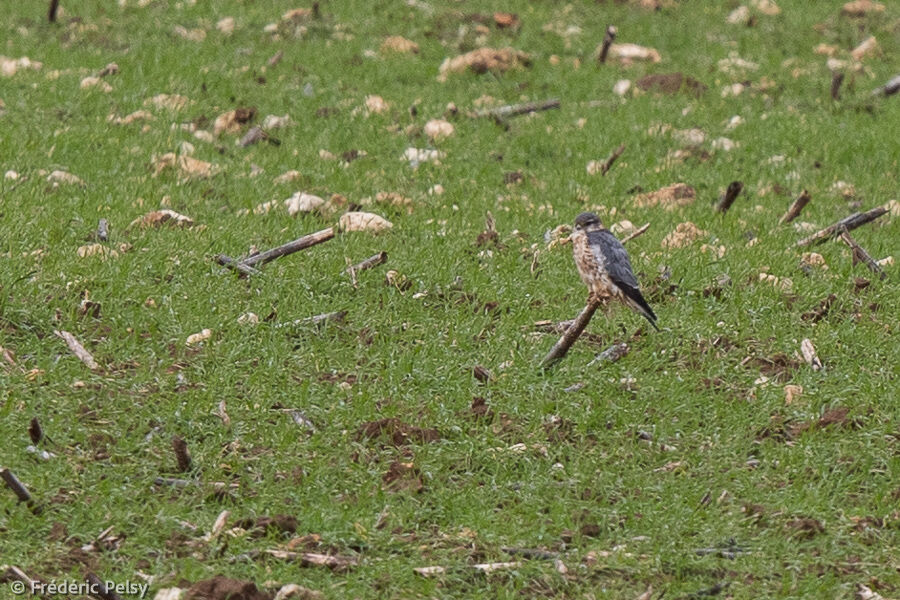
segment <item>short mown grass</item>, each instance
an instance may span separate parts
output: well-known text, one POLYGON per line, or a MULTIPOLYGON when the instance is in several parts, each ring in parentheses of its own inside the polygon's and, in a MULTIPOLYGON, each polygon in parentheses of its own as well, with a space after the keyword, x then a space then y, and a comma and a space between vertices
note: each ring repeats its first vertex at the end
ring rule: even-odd
MULTIPOLYGON (((46 580, 82 577, 86 570, 119 581, 152 577, 151 592, 223 574, 259 584, 298 582, 331 598, 637 597, 649 587, 671 599, 720 586, 733 598, 851 597, 861 583, 889 598, 900 594, 900 463, 898 459, 900 291, 895 263, 880 281, 838 241, 798 250, 804 232, 777 220, 803 188, 814 198, 798 220, 823 227, 846 215, 897 200, 900 101, 868 94, 898 72, 898 7, 860 19, 840 16, 842 2, 783 2, 777 17, 756 13, 753 27, 725 23, 737 2, 680 2, 649 12, 632 3, 409 3, 327 2, 302 37, 264 33, 292 5, 269 2, 129 2, 66 3, 59 24, 44 23, 44 6, 15 6, 0 27, 0 54, 42 61, 43 69, 0 78, 0 171, 20 174, 0 181, 0 346, 14 353, 15 366, 0 358, 0 465, 14 471, 46 509, 36 517, 6 489, 0 491, 0 560, 46 580), (608 225, 627 219, 650 230, 627 244, 635 270, 663 330, 658 333, 621 306, 598 313, 584 338, 553 371, 537 369, 557 335, 535 329, 535 321, 573 319, 587 299, 567 245, 548 244, 544 234, 586 209, 596 210, 608 225), (271 247, 334 224, 338 217, 288 216, 280 202, 298 190, 357 203, 380 192, 400 192, 415 208, 367 207, 394 222, 388 234, 350 233, 263 267, 265 275, 245 281, 215 265, 211 257, 271 247), (239 105, 292 118, 291 126, 271 132, 281 143, 238 148, 233 134, 205 143, 173 124, 210 121, 239 105), (530 69, 436 79, 441 61, 482 43, 531 53, 530 69), (320 541, 299 547, 359 559, 351 571, 334 572, 271 558, 236 558, 310 533, 320 541), (702 95, 612 94, 615 81, 680 71, 709 87, 702 95), (618 25, 619 40, 658 48, 662 63, 597 66, 594 53, 608 23, 618 25), (201 541, 223 509, 236 521, 283 514, 297 518, 296 534, 226 534, 209 544, 201 541), (831 76, 816 45, 834 44, 840 57, 872 34, 880 47, 830 100, 831 76), (185 182, 169 171, 153 177, 152 156, 175 151, 183 141, 222 171, 211 179, 185 182), (559 98, 562 108, 510 120, 507 128, 467 115, 485 95, 501 104, 559 98), (365 424, 387 418, 439 432, 439 441, 400 444, 359 434, 365 424), (695 203, 673 210, 635 207, 634 195, 677 182, 696 188, 695 203), (558 551, 567 572, 539 559, 488 575, 473 574, 466 565, 513 560, 507 546, 558 551), (109 114, 128 115, 159 93, 185 95, 192 103, 178 113, 149 108, 156 120, 124 126, 107 123, 109 114), (125 229, 132 220, 163 204, 196 220, 191 229, 125 229), (116 258, 78 257, 102 217, 111 223, 110 247, 132 245, 116 258), (705 131, 701 152, 682 162, 666 158, 684 145, 657 126, 705 131), (73 332, 105 368, 93 374, 69 352, 53 330, 73 332), (180 490, 153 485, 159 476, 238 484, 224 497, 202 486, 180 490), (79 82, 111 61, 119 65, 110 93, 79 89, 79 82), (661 245, 677 224, 689 221, 704 233, 682 249, 661 245), (421 130, 426 121, 447 115, 456 133, 432 146, 421 130), (409 146, 441 149, 444 159, 413 169, 401 156, 409 146), (177 474, 170 441, 176 434, 187 442, 196 472, 177 474), (386 54, 378 49, 387 35, 402 35, 420 44, 419 54, 386 54), (122 539, 114 549, 87 553, 77 550, 110 525, 122 539), (277 325, 331 311, 347 311, 345 322, 318 327, 277 325), (49 461, 29 452, 28 423, 35 416, 44 428, 49 461), (724 216, 711 207, 731 180, 743 181, 745 190, 724 216), (388 264, 358 274, 355 287, 343 269, 384 249, 388 264), (587 162, 604 159, 622 142, 627 150, 605 177, 586 173, 587 162), (587 366, 597 353, 620 341, 631 349, 619 362, 587 366), (500 9, 520 15, 519 31, 497 30, 490 15, 500 9), (759 68, 730 76, 718 65, 733 53, 759 68), (696 553, 733 540, 748 552, 729 558, 696 553), (811 339, 824 366, 816 372, 800 358, 801 340, 811 339), (86 186, 48 184, 46 174, 59 168, 79 176, 86 186), (375 93, 391 104, 388 113, 365 116, 364 98, 375 93), (498 242, 477 245, 489 210, 497 223, 498 242), (202 43, 179 38, 175 25, 206 30, 202 43), (320 158, 320 151, 366 153, 350 163, 320 158), (213 337, 199 347, 187 348, 185 338, 208 327, 213 337), (801 268, 801 254, 819 252, 828 267, 801 268), (724 86, 746 79, 752 86, 737 97, 723 97, 724 86), (803 318, 832 293, 836 298, 822 318, 803 318), (443 576, 424 579, 414 567, 448 566, 443 576), (101 304, 98 318, 79 313, 84 298, 101 304), (385 285, 386 270, 395 269, 410 287, 385 285), (214 28, 227 15, 237 23, 229 37, 214 28), (316 428, 298 426, 285 408, 302 412, 316 428), (290 168, 303 176, 290 184, 273 181, 290 168), (711 148, 720 136, 738 144, 731 152, 711 148), (486 384, 472 376, 476 364, 492 373, 486 384), (256 216, 251 209, 274 199, 278 207, 256 216), (249 311, 261 317, 257 326, 237 323, 249 311), (854 186, 847 197, 833 186, 840 180, 854 186), (215 414, 224 400, 230 425, 215 414)), ((853 234, 875 259, 899 255, 896 210, 853 234)))

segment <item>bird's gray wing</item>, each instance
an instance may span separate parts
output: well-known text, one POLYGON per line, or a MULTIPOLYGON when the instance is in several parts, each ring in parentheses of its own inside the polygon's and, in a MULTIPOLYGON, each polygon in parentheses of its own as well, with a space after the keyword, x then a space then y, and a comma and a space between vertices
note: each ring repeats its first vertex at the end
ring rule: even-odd
POLYGON ((633 273, 628 254, 621 242, 608 230, 604 229, 599 231, 588 232, 588 239, 589 246, 597 260, 605 269, 612 281, 621 287, 625 287, 637 290, 639 285, 633 273))

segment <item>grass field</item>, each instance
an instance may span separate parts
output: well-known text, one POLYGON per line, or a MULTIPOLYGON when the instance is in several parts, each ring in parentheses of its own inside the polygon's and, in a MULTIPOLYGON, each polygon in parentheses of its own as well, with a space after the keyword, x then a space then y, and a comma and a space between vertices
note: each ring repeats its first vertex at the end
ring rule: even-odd
POLYGON ((653 12, 634 2, 322 2, 318 13, 283 20, 289 2, 64 2, 57 24, 47 23, 44 2, 9 6, 0 29, 0 55, 19 60, 0 79, 0 287, 0 462, 28 487, 44 511, 36 516, 5 487, 0 492, 0 561, 49 582, 98 574, 103 580, 151 582, 149 595, 220 575, 253 582, 267 594, 294 582, 330 598, 802 598, 852 598, 861 585, 886 598, 900 598, 900 311, 898 207, 852 235, 884 268, 885 280, 856 263, 841 240, 801 249, 795 242, 854 212, 898 200, 900 98, 869 95, 900 71, 900 9, 894 4, 862 16, 842 15, 842 2, 782 1, 775 16, 752 4, 739 24, 726 22, 739 2, 670 2, 653 12), (598 315, 564 360, 546 373, 537 366, 559 335, 534 323, 573 319, 587 299, 565 240, 548 242, 550 232, 590 208, 608 224, 651 224, 648 232, 626 243, 639 280, 663 330, 656 333, 636 314, 615 305, 598 315), (393 222, 390 232, 339 232, 334 239, 260 267, 264 274, 244 280, 214 263, 216 253, 243 256, 336 224, 342 211, 360 206, 393 222), (483 46, 528 52, 528 67, 438 77, 441 61, 483 46), (609 23, 618 27, 617 41, 656 48, 661 62, 598 63, 596 50, 609 23), (471 115, 479 109, 557 98, 561 108, 496 122, 471 115), (706 91, 638 91, 642 76, 678 72, 701 82, 706 91), (216 174, 200 179, 157 167, 166 152, 214 163, 216 174), (336 212, 289 215, 282 202, 297 191, 335 200, 336 212), (357 564, 334 570, 267 555, 266 549, 335 555, 357 564), (235 142, 268 115, 290 115, 290 124, 267 131, 277 142, 240 147, 235 142), (129 227, 129 223, 160 207, 191 217, 193 227, 129 227), (252 106, 256 117, 234 132, 210 135, 219 114, 252 106), (677 206, 640 196, 680 181, 696 191, 677 206), (71 331, 100 364, 91 371, 53 331, 71 331), (779 225, 780 216, 805 188, 812 199, 795 222, 779 225), (345 267, 386 250, 387 264, 348 277, 345 267), (178 472, 172 437, 183 438, 194 461, 190 473, 178 472), (745 187, 726 214, 712 206, 734 179, 745 187), (619 361, 588 365, 605 348, 625 341, 631 351, 619 361), (838 100, 832 100, 827 51, 846 74, 838 100), (412 166, 403 153, 409 148, 440 150, 441 160, 412 166), (626 150, 605 176, 587 171, 622 143, 626 150), (455 128, 449 138, 428 139, 425 124, 443 118, 455 128), (346 310, 343 322, 291 325, 294 320, 346 310), (416 54, 381 47, 388 35, 417 43, 416 54), (177 110, 146 103, 160 93, 187 98, 177 110), (681 223, 694 223, 697 238, 676 243, 669 236, 681 223), (511 554, 507 546, 555 552, 556 561, 511 554), (46 434, 34 453, 27 428, 35 416, 46 434), (521 564, 484 575, 471 565, 510 561, 521 564), (518 27, 497 27, 495 10, 517 13, 518 27), (817 371, 800 354, 807 338, 823 364, 817 371), (158 476, 201 482, 182 489, 153 483, 158 476), (872 35, 878 47, 854 60, 850 52, 872 35), (109 241, 92 239, 100 218, 110 223, 109 241), (414 567, 445 566, 445 573, 425 578, 414 567), (141 110, 149 114, 128 125, 111 122, 141 110), (83 83, 113 61, 119 72, 83 83), (73 174, 80 182, 54 181, 54 170, 73 174), (189 346, 186 338, 206 329, 211 337, 189 346), (619 79, 633 82, 622 97, 612 91, 619 79), (489 210, 498 235, 483 235, 489 210), (472 375, 478 365, 491 374, 485 382, 472 375), (83 549, 111 526, 110 538, 83 549), (225 530, 212 529, 225 509, 225 530))

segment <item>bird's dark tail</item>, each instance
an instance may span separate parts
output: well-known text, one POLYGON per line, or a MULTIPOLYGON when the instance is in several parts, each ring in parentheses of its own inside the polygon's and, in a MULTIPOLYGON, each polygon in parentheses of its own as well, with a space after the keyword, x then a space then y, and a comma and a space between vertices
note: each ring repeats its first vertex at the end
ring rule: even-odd
POLYGON ((637 312, 644 316, 658 332, 659 328, 656 323, 657 317, 650 306, 643 297, 639 290, 632 288, 623 288, 627 303, 637 312))

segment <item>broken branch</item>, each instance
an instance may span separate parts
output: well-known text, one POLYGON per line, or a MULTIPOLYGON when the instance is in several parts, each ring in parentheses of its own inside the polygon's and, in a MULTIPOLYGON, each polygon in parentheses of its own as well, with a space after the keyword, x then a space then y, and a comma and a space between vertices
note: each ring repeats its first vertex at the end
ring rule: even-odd
POLYGON ((605 175, 611 168, 613 164, 625 150, 626 146, 625 144, 622 144, 618 147, 617 147, 601 166, 600 172, 602 176, 606 176, 605 175))
POLYGON ((615 39, 617 34, 617 28, 611 25, 607 27, 604 38, 602 42, 601 51, 598 59, 601 64, 605 63, 607 59, 610 47, 615 39))
POLYGON ((541 102, 534 102, 502 106, 497 108, 475 112, 475 117, 489 117, 500 123, 506 119, 517 116, 530 113, 560 108, 560 100, 556 99, 553 99, 541 102))
POLYGON ((99 370, 101 367, 95 360, 89 351, 87 351, 81 343, 76 339, 74 335, 69 332, 60 330, 53 330, 56 335, 65 341, 69 349, 90 369, 94 371, 99 370))
POLYGON ((810 201, 811 197, 808 191, 804 189, 796 200, 792 203, 787 212, 783 215, 779 221, 779 224, 786 224, 797 218, 802 210, 806 205, 810 201))
POLYGON ((877 219, 889 211, 883 207, 879 207, 863 213, 855 213, 835 223, 796 243, 796 246, 801 247, 822 243, 828 239, 836 237, 844 230, 849 231, 877 219))
POLYGON ((33 499, 30 493, 21 481, 6 467, 0 470, 0 476, 6 484, 14 493, 20 501, 26 504, 33 514, 37 515, 43 510, 33 499))
POLYGON ((278 247, 269 250, 249 257, 240 261, 243 266, 252 266, 259 264, 264 264, 276 259, 305 249, 331 239, 336 235, 333 227, 329 227, 325 229, 302 237, 278 247))
POLYGON ((840 233, 840 239, 851 248, 853 255, 853 263, 862 262, 874 273, 878 274, 881 279, 886 278, 886 274, 866 250, 859 245, 846 229, 840 233))
POLYGON ((354 274, 360 271, 369 269, 382 264, 386 262, 387 258, 387 253, 383 251, 345 269, 344 273, 350 274, 350 273, 354 274))
POLYGON ((600 305, 599 301, 591 300, 584 308, 578 316, 558 341, 543 359, 540 365, 541 369, 546 369, 553 365, 564 357, 570 348, 582 333, 590 321, 590 320, 600 305))
POLYGON ((48 22, 52 23, 56 21, 58 8, 59 4, 59 0, 50 0, 48 12, 48 22))
POLYGON ((122 600, 121 596, 111 587, 98 576, 92 572, 88 572, 84 580, 91 586, 91 594, 102 600, 122 600))
POLYGON ((641 235, 647 231, 650 227, 650 223, 648 222, 621 240, 623 244, 641 235))
POLYGON ((728 211, 731 206, 742 190, 743 186, 742 182, 738 181, 734 181, 729 184, 725 193, 716 206, 716 210, 724 214, 728 211))
POLYGON ((234 270, 245 276, 257 275, 261 275, 262 272, 239 261, 237 261, 226 255, 220 254, 215 257, 216 262, 221 265, 234 270))

